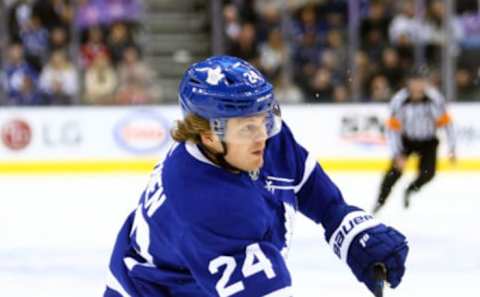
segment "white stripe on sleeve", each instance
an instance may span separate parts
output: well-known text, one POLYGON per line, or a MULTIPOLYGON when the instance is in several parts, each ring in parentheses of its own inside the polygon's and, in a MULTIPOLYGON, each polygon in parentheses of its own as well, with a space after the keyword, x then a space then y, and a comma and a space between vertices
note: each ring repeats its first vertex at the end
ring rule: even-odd
POLYGON ((308 154, 308 155, 305 161, 304 171, 302 179, 300 183, 294 187, 294 191, 296 195, 299 192, 310 176, 315 168, 316 164, 317 166, 317 161, 313 158, 311 154, 308 154))

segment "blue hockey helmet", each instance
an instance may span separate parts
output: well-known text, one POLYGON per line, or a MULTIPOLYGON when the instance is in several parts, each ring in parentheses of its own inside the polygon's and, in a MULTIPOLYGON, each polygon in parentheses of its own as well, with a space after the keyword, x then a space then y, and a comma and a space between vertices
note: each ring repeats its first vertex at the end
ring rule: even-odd
POLYGON ((247 117, 265 113, 267 119, 266 124, 268 136, 274 135, 280 131, 281 122, 278 103, 275 99, 272 86, 257 69, 242 59, 229 56, 214 56, 189 66, 179 86, 179 100, 184 116, 195 114, 210 121, 212 131, 222 138, 225 134, 226 123, 228 119, 238 117, 247 117))

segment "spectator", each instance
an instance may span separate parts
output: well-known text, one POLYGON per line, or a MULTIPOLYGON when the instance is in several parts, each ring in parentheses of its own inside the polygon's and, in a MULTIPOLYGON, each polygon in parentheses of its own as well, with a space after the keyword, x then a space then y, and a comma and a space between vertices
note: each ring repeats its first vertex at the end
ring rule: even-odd
POLYGON ((465 68, 461 68, 456 72, 457 94, 457 101, 480 101, 480 89, 478 85, 479 77, 476 78, 476 84, 472 72, 465 68))
POLYGON ((411 67, 413 64, 413 47, 415 43, 423 42, 425 28, 422 23, 416 20, 415 15, 415 3, 411 0, 406 0, 401 3, 402 7, 401 13, 395 16, 390 25, 389 30, 390 42, 391 40, 393 46, 397 49, 401 62, 402 67, 407 68, 411 67))
POLYGON ((23 56, 23 47, 19 44, 11 44, 8 50, 8 58, 2 74, 3 80, 3 89, 5 90, 7 102, 8 105, 31 105, 42 104, 42 100, 38 94, 34 95, 28 95, 31 94, 36 93, 36 85, 38 77, 37 73, 25 60, 23 56))
POLYGON ((346 22, 345 18, 347 10, 347 1, 325 1, 320 7, 320 11, 324 12, 324 17, 321 18, 325 20, 325 24, 321 27, 324 27, 325 32, 332 30, 339 30, 341 31, 346 29, 346 22))
POLYGON ((60 50, 67 52, 69 52, 69 44, 68 35, 64 27, 56 27, 54 28, 53 28, 50 34, 49 52, 52 52, 60 50))
POLYGON ((370 101, 377 102, 388 102, 390 99, 392 95, 392 91, 389 84, 387 77, 382 74, 378 74, 374 76, 370 82, 369 96, 370 101))
POLYGON ((113 65, 117 65, 122 59, 124 51, 127 47, 133 46, 135 45, 131 37, 127 26, 123 23, 119 22, 112 25, 108 38, 107 43, 108 50, 110 54, 113 65))
POLYGON ((322 65, 326 66, 327 62, 331 68, 332 73, 337 80, 344 80, 346 75, 348 62, 348 58, 347 47, 344 42, 344 40, 341 31, 337 30, 331 30, 327 33, 326 40, 327 49, 325 49, 321 57, 322 65))
POLYGON ((352 90, 357 89, 359 93, 359 99, 363 99, 361 100, 367 99, 366 96, 368 92, 368 82, 371 75, 374 70, 371 66, 372 64, 368 58, 367 54, 362 51, 358 51, 355 55, 354 63, 356 64, 356 72, 351 74, 352 75, 351 79, 352 87, 351 85, 352 90), (352 85, 356 83, 358 85, 352 85))
POLYGON ((20 36, 20 32, 25 31, 29 24, 32 13, 32 8, 31 1, 25 0, 20 0, 13 3, 7 8, 8 12, 7 13, 7 17, 9 41, 13 43, 21 42, 20 36))
POLYGON ((260 12, 260 16, 256 25, 257 33, 257 39, 262 43, 268 40, 268 37, 271 31, 276 30, 281 30, 281 18, 280 11, 278 7, 275 3, 270 3, 266 2, 263 6, 260 12))
POLYGON ((274 30, 269 33, 268 41, 260 46, 260 68, 269 80, 275 81, 279 75, 281 71, 286 59, 287 51, 286 47, 284 43, 282 33, 278 30, 274 30))
POLYGON ((61 51, 56 51, 51 54, 50 60, 43 70, 40 76, 40 87, 43 93, 44 92, 48 99, 49 103, 57 105, 72 104, 73 100, 77 93, 79 88, 77 73, 73 65, 67 58, 65 52, 61 51))
POLYGON ((10 99, 8 103, 10 105, 14 105, 18 106, 23 105, 23 106, 42 105, 44 104, 44 100, 37 88, 36 82, 37 78, 32 76, 26 75, 23 79, 20 91, 14 98, 8 98, 10 99))
POLYGON ((442 47, 447 44, 453 48, 453 50, 458 51, 458 43, 462 38, 463 33, 460 24, 456 21, 452 21, 449 25, 451 28, 453 33, 454 39, 447 43, 447 33, 444 28, 444 24, 446 10, 444 2, 440 0, 433 0, 429 6, 426 22, 424 26, 424 40, 427 50, 426 57, 429 64, 441 64, 441 55, 442 47))
POLYGON ((372 0, 369 5, 367 18, 363 19, 360 26, 360 37, 362 48, 368 55, 372 61, 378 61, 381 57, 381 52, 388 43, 388 29, 390 24, 391 18, 389 18, 385 12, 385 2, 381 0, 372 0))
POLYGON ((335 103, 338 103, 347 102, 349 98, 348 88, 344 85, 343 84, 339 84, 334 87, 333 99, 335 103))
POLYGON ((103 32, 99 26, 91 26, 88 30, 86 43, 82 45, 80 49, 81 55, 81 66, 85 69, 89 68, 92 63, 98 55, 108 55, 109 53, 107 47, 104 43, 103 38, 103 32))
POLYGON ((238 10, 236 6, 232 4, 229 4, 224 7, 224 21, 225 33, 229 42, 231 42, 237 40, 241 31, 241 27, 240 22, 238 16, 238 10))
POLYGON ((242 22, 247 23, 256 23, 258 19, 258 17, 257 13, 255 9, 255 0, 241 0, 243 1, 238 1, 240 6, 239 13, 240 11, 240 18, 242 22))
POLYGON ((124 105, 135 104, 148 104, 153 103, 154 99, 159 98, 161 99, 161 90, 154 87, 154 75, 148 65, 141 61, 138 49, 132 46, 125 49, 123 60, 119 67, 119 88, 116 95, 116 103, 124 105))
POLYGON ((68 0, 36 0, 33 5, 33 15, 37 16, 40 20, 43 25, 50 31, 54 28, 59 27, 64 27, 67 31, 73 19, 74 11, 72 6, 68 0))
POLYGON ((389 34, 391 42, 396 45, 405 46, 411 46, 416 43, 422 41, 424 29, 423 25, 415 18, 415 5, 414 1, 410 0, 405 0, 407 1, 402 1, 401 5, 402 5, 400 13, 394 17, 389 28, 389 34))
POLYGON ((397 51, 393 48, 389 47, 383 50, 382 54, 380 67, 379 72, 387 79, 389 84, 395 91, 399 89, 403 84, 405 69, 401 68, 400 61, 397 51))
POLYGON ((88 67, 85 76, 85 86, 84 101, 90 104, 101 105, 113 103, 113 97, 117 84, 117 78, 115 70, 110 63, 109 56, 105 53, 101 52, 95 56, 93 63, 88 67))
POLYGON ((287 78, 282 75, 279 75, 274 83, 276 98, 280 103, 301 103, 305 100, 301 90, 287 78))
POLYGON ((323 35, 327 29, 325 25, 323 25, 318 21, 317 16, 316 7, 313 5, 307 5, 300 9, 299 17, 299 21, 295 23, 294 31, 295 31, 296 42, 300 44, 304 42, 303 37, 306 34, 312 34, 315 38, 315 42, 322 42, 324 37, 323 35))
POLYGON ((323 67, 319 67, 315 74, 309 83, 309 90, 305 98, 306 102, 318 103, 319 102, 333 102, 334 96, 334 90, 335 88, 332 81, 332 75, 330 71, 323 67))
POLYGON ((257 67, 259 64, 259 56, 256 37, 256 29, 252 23, 245 23, 242 27, 238 40, 233 42, 229 51, 230 55, 238 57, 248 61, 249 62, 257 67))
POLYGON ((49 34, 47 30, 43 27, 39 17, 35 15, 32 15, 28 24, 26 28, 20 33, 20 37, 25 51, 25 57, 30 64, 35 67, 37 71, 40 71, 42 68, 48 55, 49 45, 49 34))
POLYGON ((302 42, 298 48, 296 49, 295 54, 293 59, 294 63, 294 79, 295 81, 305 94, 308 93, 308 81, 314 74, 318 66, 321 53, 321 48, 317 42, 315 33, 310 31, 305 33, 302 37, 302 42))

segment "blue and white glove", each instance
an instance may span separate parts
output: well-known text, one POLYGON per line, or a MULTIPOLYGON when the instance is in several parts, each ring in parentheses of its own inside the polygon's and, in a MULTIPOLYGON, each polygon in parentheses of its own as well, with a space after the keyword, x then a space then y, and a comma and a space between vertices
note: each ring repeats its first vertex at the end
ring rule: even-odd
POLYGON ((397 287, 400 283, 405 271, 405 263, 409 248, 405 236, 393 228, 380 223, 373 216, 362 211, 355 211, 347 214, 330 238, 329 243, 338 257, 347 263, 359 281, 364 283, 373 294, 378 282, 374 277, 373 268, 376 263, 383 263, 387 272, 387 281, 393 289, 397 287))

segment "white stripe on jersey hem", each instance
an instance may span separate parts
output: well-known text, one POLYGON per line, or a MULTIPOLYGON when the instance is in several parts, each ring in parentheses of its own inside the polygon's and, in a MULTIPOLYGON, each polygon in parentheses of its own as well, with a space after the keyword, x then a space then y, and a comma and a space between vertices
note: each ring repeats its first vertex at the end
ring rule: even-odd
POLYGON ((106 284, 108 288, 115 291, 123 297, 131 297, 131 295, 129 295, 118 281, 111 271, 109 270, 108 272, 106 284))
POLYGON ((187 141, 186 143, 185 141, 185 147, 188 153, 196 159, 200 161, 211 165, 216 167, 220 167, 206 158, 197 146, 196 144, 187 141))
POLYGON ((310 176, 315 168, 316 164, 317 166, 317 161, 310 155, 312 154, 308 154, 306 161, 305 159, 304 173, 301 181, 299 184, 295 186, 294 191, 296 195, 299 192, 310 176))
POLYGON ((363 211, 354 211, 347 214, 343 219, 341 223, 330 238, 329 244, 334 251, 339 248, 340 250, 340 255, 337 254, 341 260, 346 262, 349 248, 355 236, 365 230, 380 224, 381 223, 371 215, 363 211), (336 238, 338 235, 340 239, 339 239, 337 243, 336 238))
POLYGON ((291 297, 293 296, 292 291, 290 285, 289 287, 285 287, 281 289, 275 291, 263 296, 264 297, 291 297))

